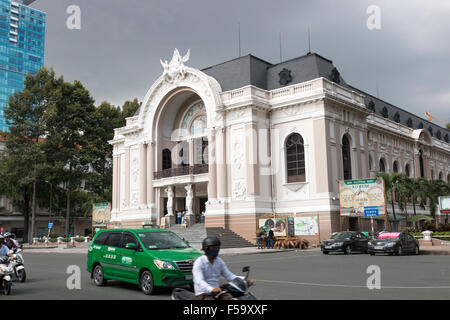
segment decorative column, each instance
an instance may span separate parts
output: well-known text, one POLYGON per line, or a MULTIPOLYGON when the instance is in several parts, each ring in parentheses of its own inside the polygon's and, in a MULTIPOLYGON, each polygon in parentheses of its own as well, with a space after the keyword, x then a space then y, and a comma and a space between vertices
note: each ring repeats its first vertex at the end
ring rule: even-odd
POLYGON ((118 192, 117 193, 118 187, 118 178, 119 172, 118 168, 119 162, 119 157, 115 155, 113 157, 113 181, 112 179, 113 187, 113 191, 112 208, 112 212, 118 211, 119 207, 118 192))
POLYGON ((217 181, 216 158, 216 132, 214 128, 212 128, 209 135, 208 140, 208 164, 209 168, 208 172, 208 198, 209 200, 213 199, 217 199, 217 181))
POLYGON ((225 136, 226 132, 226 128, 220 128, 217 132, 217 147, 216 151, 217 159, 217 178, 218 184, 217 188, 218 198, 227 198, 227 187, 228 179, 227 175, 226 154, 226 138, 225 136))
POLYGON ((141 144, 140 147, 140 162, 139 160, 140 168, 140 196, 139 194, 140 200, 140 206, 144 208, 147 206, 147 152, 147 144, 141 144))
POLYGON ((147 183, 146 190, 147 194, 146 201, 147 199, 147 204, 150 208, 154 208, 155 206, 155 193, 153 187, 153 183, 155 167, 155 146, 154 142, 147 142, 147 169, 146 173, 147 179, 146 177, 147 183))
POLYGON ((195 223, 195 218, 193 212, 193 202, 194 196, 193 185, 191 184, 187 184, 189 185, 185 186, 186 194, 186 208, 187 212, 186 214, 186 218, 188 222, 188 226, 190 226, 195 223))
POLYGON ((125 208, 128 209, 130 205, 130 148, 128 147, 125 152, 125 193, 124 197, 125 201, 125 208))

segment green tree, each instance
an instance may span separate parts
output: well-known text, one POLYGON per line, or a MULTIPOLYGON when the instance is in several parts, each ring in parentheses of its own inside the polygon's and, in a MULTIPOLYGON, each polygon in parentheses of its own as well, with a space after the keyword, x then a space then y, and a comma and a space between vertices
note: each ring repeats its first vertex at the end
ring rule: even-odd
POLYGON ((79 81, 72 83, 65 82, 61 77, 60 82, 54 93, 54 102, 44 116, 43 120, 46 126, 46 139, 44 143, 49 165, 51 166, 54 173, 63 184, 66 192, 65 232, 67 236, 70 232, 71 202, 72 192, 79 190, 81 183, 88 176, 90 158, 88 134, 93 126, 98 125, 95 121, 98 120, 94 115, 95 111, 94 101, 89 93, 79 81))
POLYGON ((42 121, 43 116, 53 102, 52 93, 56 84, 54 71, 43 68, 34 75, 27 75, 24 84, 24 89, 12 95, 9 101, 9 105, 4 108, 5 117, 10 127, 10 132, 6 134, 6 146, 2 156, 2 165, 0 169, 0 174, 2 178, 2 188, 8 197, 13 200, 13 205, 17 208, 23 210, 24 218, 25 240, 34 236, 36 211, 36 186, 41 178, 41 171, 42 165, 45 161, 45 157, 42 152, 42 137, 45 132, 45 126, 42 121), (29 222, 30 206, 32 213, 32 223, 29 231, 29 222), (32 204, 28 203, 31 198, 32 204), (30 185, 32 190, 30 195, 30 185))
POLYGON ((123 121, 121 126, 123 126, 127 123, 126 122, 125 118, 134 116, 134 115, 140 106, 141 104, 138 100, 136 97, 133 101, 127 101, 123 104, 122 109, 122 113, 123 121))

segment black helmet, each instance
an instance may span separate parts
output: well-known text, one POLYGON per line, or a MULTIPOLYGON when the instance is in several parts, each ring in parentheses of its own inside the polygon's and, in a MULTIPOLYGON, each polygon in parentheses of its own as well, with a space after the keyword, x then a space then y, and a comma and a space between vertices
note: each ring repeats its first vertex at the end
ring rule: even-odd
POLYGON ((218 237, 214 236, 210 236, 210 237, 205 238, 202 243, 202 250, 206 252, 209 246, 220 246, 221 244, 221 243, 218 237))

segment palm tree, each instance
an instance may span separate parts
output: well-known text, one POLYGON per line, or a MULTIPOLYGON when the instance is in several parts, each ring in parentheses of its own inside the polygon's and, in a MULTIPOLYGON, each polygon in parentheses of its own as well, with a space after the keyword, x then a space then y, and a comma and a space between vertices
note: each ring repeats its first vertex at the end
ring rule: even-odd
MULTIPOLYGON (((398 178, 399 174, 397 173, 391 173, 391 174, 383 172, 378 172, 376 176, 378 178, 380 177, 384 179, 385 187, 385 200, 391 202, 391 203, 394 219, 394 229, 398 228, 397 227, 396 225, 397 219, 395 209, 395 199, 394 194, 395 190, 395 186, 394 184, 398 178)), ((389 226, 389 216, 387 211, 386 214, 386 220, 385 220, 387 229, 389 226)))
POLYGON ((394 184, 395 193, 398 203, 400 209, 405 211, 405 217, 407 225, 408 227, 408 216, 407 205, 410 200, 413 193, 412 179, 411 179, 404 174, 399 174, 401 175, 398 175, 394 184))

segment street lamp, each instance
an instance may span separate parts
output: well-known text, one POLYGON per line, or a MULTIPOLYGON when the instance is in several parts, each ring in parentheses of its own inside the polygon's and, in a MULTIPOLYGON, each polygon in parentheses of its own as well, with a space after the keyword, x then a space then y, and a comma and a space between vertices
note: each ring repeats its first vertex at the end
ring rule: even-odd
MULTIPOLYGON (((50 206, 49 219, 49 223, 51 222, 52 216, 52 183, 46 180, 44 181, 50 185, 50 206)), ((50 227, 49 229, 48 236, 50 235, 50 227)))

